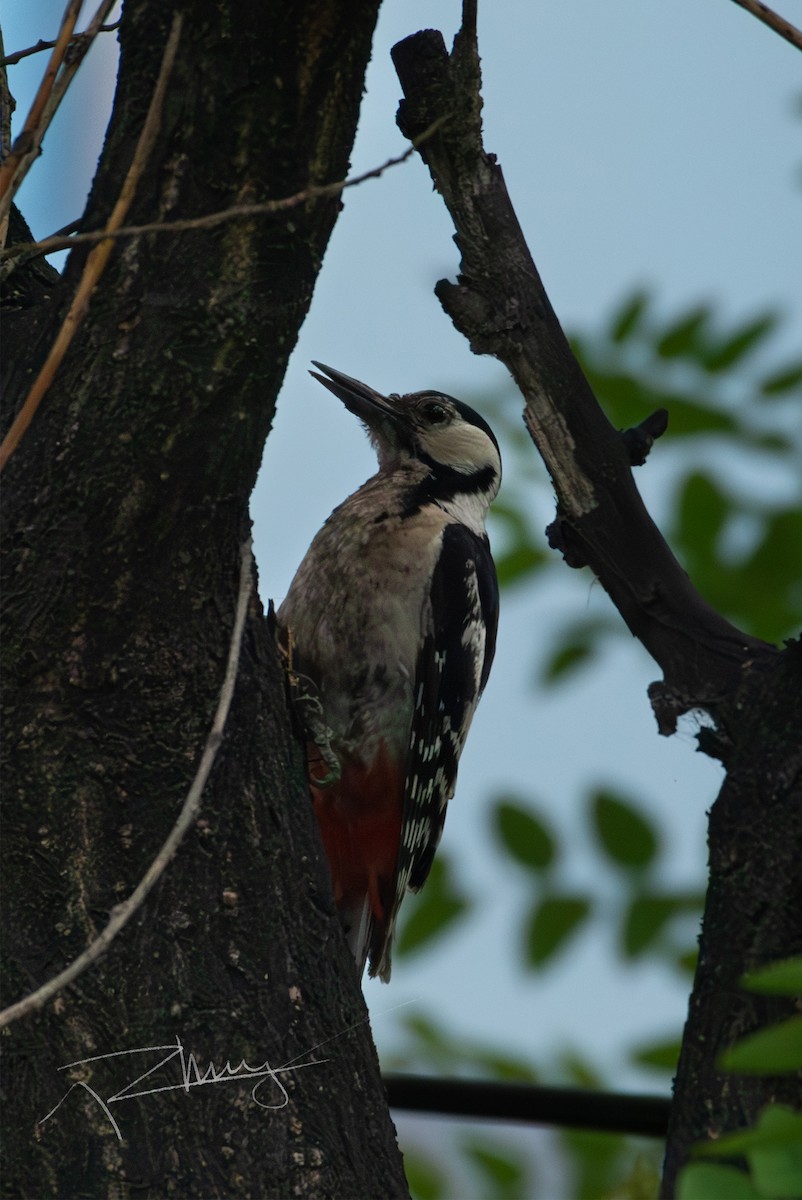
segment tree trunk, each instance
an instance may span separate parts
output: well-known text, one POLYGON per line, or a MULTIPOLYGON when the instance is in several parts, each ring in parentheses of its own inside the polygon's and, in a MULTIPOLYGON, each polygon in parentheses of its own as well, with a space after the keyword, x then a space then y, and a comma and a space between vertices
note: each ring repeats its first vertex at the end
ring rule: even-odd
POLYGON ((773 1101, 798 1106, 802 1090, 802 1073, 773 1076, 736 1075, 717 1070, 717 1057, 741 1037, 798 1011, 792 999, 752 995, 739 986, 743 973, 802 952, 802 642, 791 643, 770 671, 749 676, 732 709, 743 713, 729 749, 723 752, 727 776, 710 813, 708 840, 710 870, 698 962, 683 1041, 670 1120, 662 1195, 668 1200, 675 1194, 677 1172, 687 1161, 693 1145, 750 1126, 763 1106, 773 1101))
MULTIPOLYGON (((113 907, 130 894, 170 831, 195 771, 221 688, 237 596, 238 549, 249 533, 248 503, 281 381, 340 205, 330 197, 273 216, 119 242, 63 365, 5 473, 4 556, 4 1004, 12 1003, 60 970, 98 935, 113 907)), ((340 933, 305 784, 305 768, 287 716, 283 674, 259 603, 251 599, 231 713, 198 819, 148 900, 102 960, 45 1008, 6 1027, 4 1196, 346 1197, 407 1195, 358 981, 340 933), (168 1050, 108 1058, 63 1070, 65 1063, 178 1043, 199 1063, 293 1066, 258 1088, 237 1081, 181 1089, 181 1061, 168 1050), (131 1090, 173 1089, 112 1103, 110 1098, 166 1058, 161 1067, 131 1090)), ((183 0, 183 30, 157 140, 128 218, 131 223, 191 217, 238 203, 278 198, 345 177, 379 0, 294 0, 268 6, 256 0, 183 0)), ((175 5, 164 0, 139 0, 125 9, 115 110, 82 228, 101 228, 115 203, 149 104, 175 5)), ((65 313, 87 255, 76 248, 62 280, 50 287, 42 267, 21 269, 5 334, 7 424, 29 388, 65 313)))

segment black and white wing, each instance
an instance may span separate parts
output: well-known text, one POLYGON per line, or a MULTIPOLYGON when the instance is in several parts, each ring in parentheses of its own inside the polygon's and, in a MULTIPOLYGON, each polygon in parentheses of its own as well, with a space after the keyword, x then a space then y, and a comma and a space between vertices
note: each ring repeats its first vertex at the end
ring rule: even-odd
POLYGON ((419 891, 429 873, 442 832, 447 804, 454 792, 459 760, 476 706, 486 683, 494 657, 498 616, 498 588, 495 568, 486 536, 479 536, 459 523, 445 526, 439 559, 432 578, 431 600, 416 676, 404 805, 393 903, 381 942, 371 947, 371 973, 389 979, 390 955, 398 909, 407 890, 419 891))

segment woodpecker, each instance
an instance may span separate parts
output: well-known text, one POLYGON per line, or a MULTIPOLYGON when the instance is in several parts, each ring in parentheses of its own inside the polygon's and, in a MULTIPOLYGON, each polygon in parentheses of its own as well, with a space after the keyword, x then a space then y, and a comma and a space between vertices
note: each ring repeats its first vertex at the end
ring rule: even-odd
POLYGON ((379 471, 335 510, 314 539, 277 614, 278 636, 304 704, 311 794, 332 877, 335 899, 360 976, 370 958, 369 974, 388 982, 397 914, 407 890, 418 891, 427 879, 443 827, 447 803, 454 793, 459 757, 493 661, 498 617, 498 585, 485 527, 487 509, 499 490, 501 465, 498 443, 486 420, 464 403, 437 391, 385 396, 341 372, 314 361, 312 374, 362 422, 378 455, 379 471))

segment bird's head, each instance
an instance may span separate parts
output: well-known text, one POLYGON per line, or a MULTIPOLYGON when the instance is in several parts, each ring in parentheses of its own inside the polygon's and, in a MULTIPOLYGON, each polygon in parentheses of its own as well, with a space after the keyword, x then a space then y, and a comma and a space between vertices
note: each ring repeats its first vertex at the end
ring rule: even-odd
POLYGON ((385 397, 359 381, 316 361, 317 371, 309 372, 339 398, 349 410, 362 421, 377 452, 381 470, 390 470, 413 458, 428 466, 433 475, 448 478, 456 491, 482 492, 488 504, 497 493, 501 478, 501 460, 497 441, 489 425, 474 409, 454 398, 436 391, 424 391, 403 395, 391 394, 385 397))

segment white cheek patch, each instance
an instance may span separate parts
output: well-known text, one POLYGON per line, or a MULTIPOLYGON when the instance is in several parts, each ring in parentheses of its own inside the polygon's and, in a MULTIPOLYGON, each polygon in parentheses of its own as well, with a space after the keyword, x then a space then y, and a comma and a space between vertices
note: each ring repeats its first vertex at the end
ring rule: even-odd
POLYGON ((500 465, 498 455, 491 441, 480 428, 461 422, 458 426, 450 425, 440 428, 434 428, 427 432, 425 448, 436 461, 467 473, 492 465, 498 472, 500 465))

